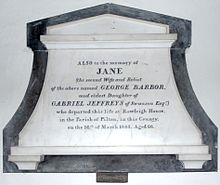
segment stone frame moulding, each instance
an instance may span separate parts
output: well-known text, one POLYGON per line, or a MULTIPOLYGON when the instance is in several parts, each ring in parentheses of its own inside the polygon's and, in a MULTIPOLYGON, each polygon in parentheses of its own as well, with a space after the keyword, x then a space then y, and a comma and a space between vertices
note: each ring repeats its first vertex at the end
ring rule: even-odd
POLYGON ((217 128, 209 118, 199 103, 193 90, 188 76, 185 57, 185 50, 191 46, 191 21, 138 9, 114 4, 103 4, 97 6, 91 7, 36 21, 27 24, 27 46, 31 48, 34 54, 32 72, 28 88, 21 104, 16 112, 4 129, 3 134, 3 145, 4 149, 3 158, 3 165, 4 172, 95 172, 99 171, 140 172, 173 172, 196 171, 217 171, 217 128), (197 146, 168 146, 124 147, 108 147, 108 151, 103 152, 105 147, 92 148, 80 147, 75 148, 71 147, 26 147, 18 146, 19 140, 19 134, 29 119, 37 103, 40 96, 44 81, 46 72, 48 55, 48 49, 65 48, 99 48, 135 47, 139 48, 146 47, 158 47, 158 43, 160 47, 170 47, 170 53, 174 77, 181 99, 193 121, 202 133, 202 144, 197 146), (103 15, 110 15, 123 17, 158 24, 167 25, 169 28, 169 32, 165 34, 154 34, 144 35, 138 34, 128 35, 124 38, 115 36, 95 35, 96 39, 101 41, 98 46, 91 43, 91 36, 53 36, 47 34, 47 28, 51 26, 82 20, 88 18, 103 15), (131 45, 122 43, 125 40, 129 40, 131 45), (139 41, 144 38, 146 42, 142 43, 139 41), (75 42, 77 39, 85 43, 75 42))

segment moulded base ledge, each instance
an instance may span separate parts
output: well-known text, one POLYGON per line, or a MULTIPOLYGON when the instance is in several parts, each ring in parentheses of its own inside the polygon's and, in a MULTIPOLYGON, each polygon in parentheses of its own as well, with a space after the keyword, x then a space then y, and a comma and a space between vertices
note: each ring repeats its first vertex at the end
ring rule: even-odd
POLYGON ((44 160, 44 155, 130 155, 147 155, 147 154, 151 155, 172 154, 176 155, 177 159, 181 161, 184 165, 185 169, 201 169, 205 161, 211 160, 211 154, 208 153, 208 149, 209 149, 207 145, 200 145, 166 146, 161 146, 96 146, 66 147, 23 147, 24 146, 11 147, 11 154, 8 159, 9 161, 13 162, 17 165, 20 170, 36 170, 39 163, 44 160))

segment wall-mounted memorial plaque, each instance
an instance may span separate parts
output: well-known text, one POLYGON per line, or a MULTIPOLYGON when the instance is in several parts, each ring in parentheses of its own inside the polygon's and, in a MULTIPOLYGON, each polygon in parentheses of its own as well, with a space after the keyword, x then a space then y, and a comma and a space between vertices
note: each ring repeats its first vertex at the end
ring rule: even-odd
POLYGON ((199 104, 192 90, 187 73, 185 59, 185 49, 191 45, 191 22, 186 20, 113 4, 105 4, 33 22, 28 23, 28 46, 34 51, 34 61, 32 74, 29 87, 22 103, 15 115, 4 130, 4 172, 28 171, 43 172, 87 172, 108 171, 135 172, 190 171, 215 171, 217 167, 217 129, 207 116, 199 104))

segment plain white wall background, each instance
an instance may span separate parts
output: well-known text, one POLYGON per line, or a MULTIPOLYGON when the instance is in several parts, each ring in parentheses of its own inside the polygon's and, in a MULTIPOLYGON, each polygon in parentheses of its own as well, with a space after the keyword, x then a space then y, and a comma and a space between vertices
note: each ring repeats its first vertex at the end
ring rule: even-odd
MULTIPOLYGON (((13 115, 21 102, 27 87, 31 72, 33 55, 30 49, 26 47, 26 23, 32 21, 48 17, 99 4, 110 2, 147 10, 168 15, 192 20, 192 45, 187 52, 187 62, 189 74, 193 88, 201 104, 214 123, 220 128, 220 59, 220 1, 218 0, 165 0, 114 0, 110 1, 98 0, 83 0, 79 1, 75 0, 39 0, 35 1, 25 0, 12 0, 8 1, 1 1, 0 6, 0 96, 0 125, 1 131, 13 115)), ((220 172, 214 172, 210 173, 191 173, 129 174, 129 184, 168 185, 172 185, 176 184, 183 185, 208 185, 216 185, 220 183, 220 172)), ((1 169, 0 176, 0 184, 5 185, 10 185, 14 184, 21 185, 30 184, 35 185, 48 185, 95 184, 95 174, 3 174, 1 169)), ((0 156, 1 154, 0 164, 2 169, 2 131, 0 134, 0 156)))

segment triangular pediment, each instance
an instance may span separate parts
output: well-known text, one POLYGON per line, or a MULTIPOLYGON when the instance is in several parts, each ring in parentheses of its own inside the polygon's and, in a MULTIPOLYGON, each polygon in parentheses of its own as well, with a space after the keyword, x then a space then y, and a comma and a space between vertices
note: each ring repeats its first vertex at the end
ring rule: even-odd
POLYGON ((69 22, 51 26, 47 27, 47 35, 56 35, 89 34, 112 34, 117 33, 115 34, 121 33, 126 34, 133 33, 137 33, 152 34, 150 33, 159 34, 165 34, 169 33, 169 26, 165 24, 163 24, 147 21, 136 19, 120 16, 109 14, 103 14, 105 15, 101 15, 92 17, 69 22))

